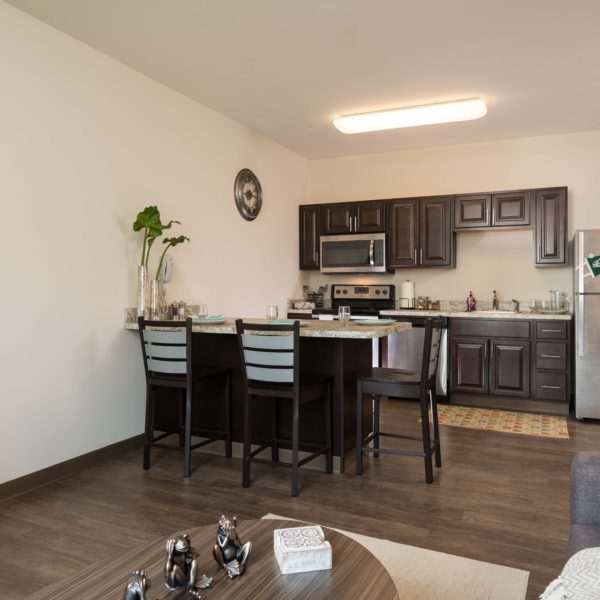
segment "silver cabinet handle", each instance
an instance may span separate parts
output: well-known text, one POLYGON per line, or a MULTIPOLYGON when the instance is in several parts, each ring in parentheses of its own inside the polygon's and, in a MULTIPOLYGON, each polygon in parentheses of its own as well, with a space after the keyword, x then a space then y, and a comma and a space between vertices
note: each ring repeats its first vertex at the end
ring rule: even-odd
POLYGON ((420 263, 422 266, 423 262, 423 250, 421 247, 420 252, 420 263))
POLYGON ((414 264, 416 265, 418 264, 417 259, 417 250, 415 247, 414 252, 414 264))
POLYGON ((492 214, 491 225, 494 225, 495 214, 495 210, 496 209, 492 208, 492 214))
POLYGON ((541 388, 550 389, 562 389, 562 386, 543 385, 542 386, 541 384, 541 388))
POLYGON ((370 266, 374 267, 374 246, 375 240, 371 239, 369 245, 369 260, 370 266))
POLYGON ((491 225, 491 222, 489 216, 489 208, 486 208, 485 217, 485 221, 487 225, 491 225))
POLYGON ((559 355, 547 355, 543 354, 542 353, 541 358, 563 358, 559 355))
POLYGON ((320 254, 318 249, 316 252, 316 266, 319 267, 320 267, 320 254))
POLYGON ((540 331, 545 332, 554 332, 559 333, 563 332, 561 330, 551 329, 543 329, 540 331))
POLYGON ((356 232, 358 231, 358 227, 357 223, 358 217, 354 217, 354 232, 356 232))
POLYGON ((484 343, 483 350, 484 348, 484 358, 487 358, 487 346, 488 342, 487 339, 484 343))

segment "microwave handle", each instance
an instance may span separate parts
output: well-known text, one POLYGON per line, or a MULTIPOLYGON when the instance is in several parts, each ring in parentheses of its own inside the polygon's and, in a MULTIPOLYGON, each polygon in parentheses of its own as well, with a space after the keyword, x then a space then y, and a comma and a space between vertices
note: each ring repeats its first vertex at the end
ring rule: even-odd
POLYGON ((374 266, 374 248, 375 240, 371 239, 369 245, 369 262, 371 266, 374 266))

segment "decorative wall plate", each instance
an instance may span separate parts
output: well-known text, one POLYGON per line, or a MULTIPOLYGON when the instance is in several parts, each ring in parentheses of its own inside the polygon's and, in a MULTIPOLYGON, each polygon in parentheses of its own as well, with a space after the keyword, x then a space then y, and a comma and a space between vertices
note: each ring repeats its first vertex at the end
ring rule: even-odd
POLYGON ((259 181, 255 174, 249 169, 244 168, 238 173, 235 180, 234 189, 235 202, 239 212, 243 218, 250 221, 255 219, 258 215, 262 206, 262 189, 259 181))

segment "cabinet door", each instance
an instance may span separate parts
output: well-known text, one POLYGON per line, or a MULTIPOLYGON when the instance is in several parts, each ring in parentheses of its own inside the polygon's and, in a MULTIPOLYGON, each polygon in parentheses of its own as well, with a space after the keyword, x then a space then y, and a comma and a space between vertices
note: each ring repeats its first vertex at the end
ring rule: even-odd
POLYGON ((299 268, 302 270, 315 270, 320 268, 319 254, 320 248, 320 206, 300 206, 299 213, 299 221, 300 225, 299 238, 299 268))
POLYGON ((424 198, 420 199, 420 228, 419 233, 420 245, 419 262, 421 266, 454 266, 455 234, 452 229, 451 210, 451 196, 446 197, 424 198))
POLYGON ((492 195, 492 226, 529 226, 531 222, 530 215, 530 191, 520 191, 516 192, 496 193, 492 195))
POLYGON ((535 191, 535 222, 536 266, 566 264, 567 208, 567 201, 566 188, 555 188, 535 191))
POLYGON ((418 263, 419 235, 419 199, 408 199, 406 200, 392 200, 387 203, 387 235, 388 257, 388 267, 393 268, 415 267, 418 263))
POLYGON ((530 397, 530 341, 525 341, 490 339, 490 380, 489 393, 495 395, 525 397, 530 397))
POLYGON ((322 222, 321 235, 333 235, 349 233, 353 232, 354 226, 354 203, 336 203, 334 204, 326 204, 321 207, 322 222))
POLYGON ((487 376, 488 372, 487 347, 487 338, 471 338, 451 337, 451 391, 460 392, 469 392, 485 394, 488 390, 488 383, 487 376))
POLYGON ((454 196, 454 229, 466 229, 486 227, 490 226, 490 218, 491 194, 466 194, 462 195, 454 196))
POLYGON ((361 233, 375 233, 385 231, 385 201, 366 201, 356 203, 354 212, 356 220, 355 222, 356 232, 361 233))

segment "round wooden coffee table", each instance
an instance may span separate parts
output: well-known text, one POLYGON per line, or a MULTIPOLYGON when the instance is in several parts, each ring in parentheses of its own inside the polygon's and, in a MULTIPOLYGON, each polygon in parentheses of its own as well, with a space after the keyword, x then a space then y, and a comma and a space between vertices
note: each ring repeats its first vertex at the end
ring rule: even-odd
MULTIPOLYGON (((214 577, 212 586, 202 592, 207 600, 249 599, 256 600, 287 600, 305 598, 313 600, 337 599, 352 600, 399 600, 396 588, 387 571, 375 557, 363 546, 341 533, 325 528, 326 539, 332 544, 333 566, 331 570, 282 575, 273 552, 273 531, 280 528, 302 526, 303 522, 280 520, 262 519, 239 522, 238 531, 242 542, 252 540, 252 550, 246 572, 235 580, 229 580, 213 559, 211 550, 216 538, 217 524, 187 529, 193 546, 199 553, 199 573, 214 577)), ((166 540, 175 536, 166 536, 150 545, 130 551, 85 569, 79 574, 46 588, 30 597, 30 600, 120 600, 130 571, 144 567, 152 582, 146 600, 180 600, 192 598, 184 591, 171 592, 165 587, 163 573, 166 540)))

